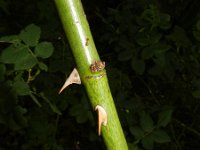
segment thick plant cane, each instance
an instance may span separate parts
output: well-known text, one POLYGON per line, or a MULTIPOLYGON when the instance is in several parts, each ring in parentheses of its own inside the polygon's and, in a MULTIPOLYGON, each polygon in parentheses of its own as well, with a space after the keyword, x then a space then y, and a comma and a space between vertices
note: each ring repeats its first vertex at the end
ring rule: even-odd
MULTIPOLYGON (((108 150, 128 150, 127 144, 120 123, 109 87, 105 69, 105 63, 100 61, 100 59, 94 43, 84 11, 80 0, 55 0, 56 5, 67 37, 75 59, 77 66, 78 73, 75 69, 74 73, 74 77, 78 80, 77 75, 79 74, 81 81, 85 87, 90 100, 90 102, 93 108, 94 109, 98 110, 99 120, 98 119, 99 125, 99 135, 102 134, 105 143, 108 150)), ((71 83, 74 81, 68 81, 71 83)))

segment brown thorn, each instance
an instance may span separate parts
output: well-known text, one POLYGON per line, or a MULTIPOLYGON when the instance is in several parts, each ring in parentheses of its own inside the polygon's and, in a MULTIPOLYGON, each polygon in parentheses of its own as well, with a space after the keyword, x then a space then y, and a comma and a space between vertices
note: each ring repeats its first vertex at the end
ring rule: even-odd
POLYGON ((81 84, 81 82, 79 74, 76 68, 74 68, 70 75, 66 80, 64 84, 60 90, 59 89, 59 94, 67 87, 71 84, 75 83, 76 84, 81 84))
POLYGON ((101 129, 102 125, 106 126, 107 124, 107 114, 105 110, 102 106, 98 105, 95 107, 95 111, 98 111, 98 134, 100 137, 101 133, 101 129))

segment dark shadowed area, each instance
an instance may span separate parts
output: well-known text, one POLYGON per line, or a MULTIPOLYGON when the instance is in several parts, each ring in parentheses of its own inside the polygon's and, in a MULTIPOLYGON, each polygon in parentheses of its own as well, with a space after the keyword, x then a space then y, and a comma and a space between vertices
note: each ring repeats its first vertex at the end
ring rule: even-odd
MULTIPOLYGON (((105 61, 108 78, 113 96, 119 116, 130 150, 196 150, 200 148, 200 47, 200 0, 164 0, 160 1, 156 0, 82 0, 86 14, 101 60, 105 61)), ((59 95, 58 92, 67 77, 76 65, 55 7, 53 0, 0 0, 0 150, 102 150, 106 149, 102 138, 98 136, 96 114, 91 107, 83 85, 72 85, 59 95)))

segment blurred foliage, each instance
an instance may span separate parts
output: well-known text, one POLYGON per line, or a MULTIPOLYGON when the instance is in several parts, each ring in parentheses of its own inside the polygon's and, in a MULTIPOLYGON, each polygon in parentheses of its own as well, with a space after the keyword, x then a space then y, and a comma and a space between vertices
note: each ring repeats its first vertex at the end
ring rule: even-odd
MULTIPOLYGON (((106 61, 106 65, 109 81, 122 126, 131 150, 150 150, 155 149, 186 150, 199 148, 200 130, 199 103, 200 93, 200 16, 198 7, 199 1, 182 1, 178 0, 162 1, 156 1, 112 0, 108 1, 104 0, 96 2, 85 0, 83 3, 101 59, 106 61)), ((96 116, 89 103, 87 95, 82 86, 73 85, 58 96, 58 91, 67 76, 75 66, 74 60, 58 17, 53 1, 45 0, 32 2, 28 0, 17 1, 7 0, 0 0, 0 47, 1 51, 0 60, 0 150, 10 149, 15 150, 62 150, 67 149, 74 150, 105 149, 101 137, 97 136, 97 122, 96 116)))

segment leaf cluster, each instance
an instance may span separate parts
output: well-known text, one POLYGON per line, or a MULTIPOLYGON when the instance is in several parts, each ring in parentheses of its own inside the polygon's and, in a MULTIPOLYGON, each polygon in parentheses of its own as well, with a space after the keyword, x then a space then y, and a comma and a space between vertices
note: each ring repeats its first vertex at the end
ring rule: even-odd
POLYGON ((97 11, 97 14, 102 23, 106 27, 103 31, 99 28, 97 35, 102 34, 101 38, 98 38, 99 45, 104 49, 103 53, 108 53, 105 57, 110 64, 109 68, 110 74, 111 89, 114 94, 116 102, 122 122, 127 132, 127 136, 130 141, 130 149, 188 149, 199 146, 196 142, 188 141, 189 136, 199 137, 198 127, 192 123, 198 122, 199 118, 197 114, 199 111, 199 84, 198 86, 199 74, 199 48, 198 29, 199 19, 198 15, 191 20, 191 24, 186 26, 179 24, 175 17, 174 18, 169 14, 164 12, 160 7, 163 3, 152 4, 142 5, 134 3, 131 1, 127 1, 117 7, 113 8, 108 8, 106 12, 101 14, 97 11), (179 134, 180 131, 184 134, 179 134), (187 31, 188 26, 190 27, 187 31), (182 128, 184 125, 185 129, 182 128))

